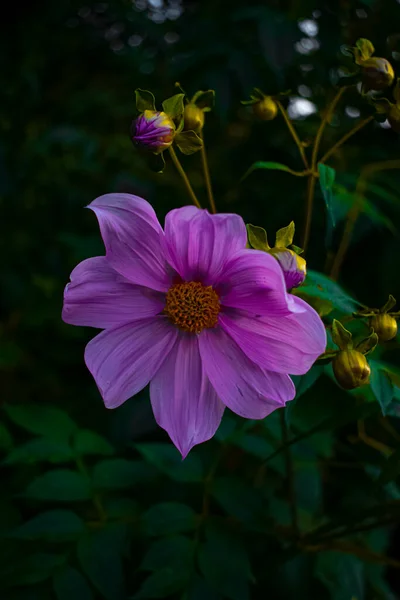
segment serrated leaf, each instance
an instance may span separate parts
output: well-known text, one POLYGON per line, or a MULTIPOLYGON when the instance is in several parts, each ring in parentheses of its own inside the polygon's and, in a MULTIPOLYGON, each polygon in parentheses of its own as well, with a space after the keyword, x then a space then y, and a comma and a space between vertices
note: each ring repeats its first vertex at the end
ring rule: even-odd
POLYGON ((73 511, 67 510, 52 510, 40 514, 28 521, 24 523, 14 530, 9 533, 10 537, 29 540, 44 539, 56 542, 62 542, 66 540, 75 539, 85 531, 85 526, 83 521, 73 511))
POLYGON ((251 224, 246 225, 249 243, 252 248, 255 249, 267 252, 270 248, 267 237, 267 232, 261 227, 255 226, 251 224))
POLYGON ((113 455, 115 451, 113 447, 106 438, 95 432, 90 430, 83 429, 78 431, 73 440, 73 446, 74 450, 77 455, 99 455, 108 456, 113 455))
POLYGON ((135 485, 150 480, 154 475, 154 470, 149 468, 145 462, 138 460, 134 461, 120 458, 115 458, 101 461, 96 464, 93 471, 93 484, 95 488, 104 489, 124 489, 129 488, 135 485))
POLYGON ((175 144, 176 144, 181 152, 186 155, 190 155, 200 150, 203 146, 203 142, 201 138, 193 131, 189 130, 189 131, 182 132, 177 134, 174 139, 175 144))
POLYGON ((78 543, 77 550, 78 560, 83 571, 101 595, 107 600, 125 600, 126 596, 121 557, 126 534, 126 528, 119 524, 112 524, 100 530, 89 533, 80 539, 78 543))
POLYGON ((274 170, 289 172, 290 174, 291 170, 288 166, 280 163, 274 162, 257 161, 248 169, 241 179, 241 182, 250 175, 253 171, 261 169, 274 170))
POLYGON ((139 112, 143 112, 146 110, 156 111, 155 101, 155 97, 151 92, 147 90, 143 90, 139 88, 135 90, 136 103, 136 107, 139 112))
POLYGON ((335 181, 336 171, 332 168, 319 162, 318 166, 319 176, 320 174, 319 180, 322 193, 325 202, 327 213, 327 223, 326 244, 328 247, 331 245, 333 230, 336 224, 335 215, 333 209, 333 186, 335 181))
POLYGON ((275 246, 278 247, 285 248, 291 245, 293 241, 295 230, 295 225, 293 220, 287 227, 282 228, 277 231, 276 236, 275 246))
POLYGON ((379 363, 371 360, 369 363, 371 369, 370 384, 372 390, 380 406, 384 417, 388 412, 392 403, 394 395, 394 387, 390 377, 383 368, 380 367, 379 363))
POLYGON ((147 444, 135 444, 136 448, 147 461, 155 466, 161 471, 167 475, 172 479, 185 482, 198 482, 203 480, 203 466, 197 454, 191 454, 183 460, 176 448, 169 444, 155 443, 149 443, 147 444))
POLYGON ((16 424, 30 432, 39 435, 58 441, 67 441, 71 435, 78 429, 77 426, 65 412, 59 409, 50 406, 34 404, 28 404, 24 405, 5 405, 4 409, 10 419, 16 424))
POLYGON ((142 516, 142 526, 145 533, 149 535, 153 535, 157 536, 183 532, 193 530, 196 524, 196 515, 191 507, 177 502, 170 502, 157 504, 149 508, 142 516))
POLYGON ((47 461, 51 463, 60 463, 72 461, 74 455, 70 446, 66 443, 54 441, 48 438, 37 438, 30 441, 23 445, 13 449, 8 455, 4 461, 4 463, 9 465, 18 463, 33 464, 37 462, 47 461))
POLYGON ((93 600, 94 596, 87 581, 81 573, 76 568, 69 565, 66 565, 56 572, 53 577, 53 585, 57 600, 93 600))
POLYGON ((179 93, 167 99, 162 103, 163 110, 174 122, 179 123, 183 119, 184 109, 184 104, 183 99, 184 101, 185 94, 179 93))
POLYGON ((59 469, 57 470, 49 471, 33 480, 27 488, 24 495, 30 498, 40 500, 75 501, 86 500, 91 497, 91 491, 90 480, 82 474, 78 472, 66 469, 59 469))

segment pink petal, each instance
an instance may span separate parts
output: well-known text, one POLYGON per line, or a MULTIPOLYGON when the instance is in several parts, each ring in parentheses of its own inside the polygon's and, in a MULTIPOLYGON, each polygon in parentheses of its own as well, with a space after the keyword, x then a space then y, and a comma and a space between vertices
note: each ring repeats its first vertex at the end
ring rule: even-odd
POLYGON ((325 328, 319 316, 308 304, 294 296, 293 301, 305 311, 284 316, 276 316, 256 318, 241 314, 233 315, 221 314, 219 320, 222 327, 240 347, 249 358, 262 368, 279 373, 288 373, 294 375, 300 375, 306 373, 311 367, 317 358, 326 350, 326 333, 325 328))
POLYGON ((158 425, 167 431, 171 439, 184 458, 193 446, 210 439, 214 434, 220 423, 224 409, 224 405, 219 399, 204 372, 199 352, 197 336, 182 334, 150 385, 150 396, 154 414, 158 425))
POLYGON ((199 338, 200 352, 205 371, 218 396, 226 406, 236 413, 243 417, 253 419, 262 419, 276 409, 295 397, 295 388, 288 375, 263 370, 248 358, 228 334, 221 328, 203 330, 199 338))
POLYGON ((154 211, 150 204, 141 198, 129 194, 114 193, 101 196, 92 202, 88 207, 96 213, 105 246, 107 258, 114 269, 133 283, 151 288, 158 291, 167 291, 171 283, 171 276, 168 271, 161 246, 163 233, 154 211))
POLYGON ((266 252, 246 249, 238 253, 230 259, 218 281, 214 285, 219 294, 223 306, 246 310, 255 315, 284 315, 304 310, 293 302, 293 296, 287 293, 284 277, 278 261, 266 252))
POLYGON ((103 331, 87 344, 85 352, 85 361, 96 382, 107 408, 115 408, 137 393, 148 384, 160 367, 176 341, 178 330, 170 325, 167 320, 162 317, 157 317, 142 320, 123 325, 116 329, 103 331))
POLYGON ((157 315, 162 311, 165 304, 164 294, 140 286, 134 285, 129 282, 112 268, 105 257, 100 256, 84 260, 73 270, 70 277, 71 281, 65 288, 62 316, 63 320, 69 324, 102 328, 112 328, 131 321, 157 315))
POLYGON ((169 262, 185 281, 200 281, 206 285, 212 284, 217 277, 232 254, 245 248, 247 240, 246 228, 242 218, 234 214, 223 214, 211 215, 205 210, 201 210, 191 206, 188 206, 170 211, 167 215, 165 221, 165 245, 169 262))

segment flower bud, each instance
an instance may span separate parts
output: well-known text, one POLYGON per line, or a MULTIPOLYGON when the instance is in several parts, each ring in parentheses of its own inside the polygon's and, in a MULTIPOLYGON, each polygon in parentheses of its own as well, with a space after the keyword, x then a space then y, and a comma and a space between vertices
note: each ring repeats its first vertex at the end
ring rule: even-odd
POLYGON ((190 103, 185 106, 184 111, 184 131, 192 130, 196 132, 200 131, 203 128, 205 119, 204 112, 203 110, 192 103, 190 103))
POLYGON ((400 133, 400 106, 396 104, 396 105, 392 104, 390 108, 388 115, 388 120, 392 128, 395 132, 400 133))
POLYGON ((352 349, 340 350, 337 355, 333 358, 332 365, 335 376, 337 381, 344 389, 349 390, 368 384, 371 371, 366 358, 362 353, 352 349))
POLYGON ((255 116, 262 120, 272 120, 276 117, 278 112, 278 108, 276 102, 269 96, 267 96, 258 102, 257 102, 252 105, 253 109, 253 112, 255 116))
POLYGON ((132 123, 131 130, 131 137, 134 144, 141 148, 157 154, 162 152, 171 145, 175 134, 175 126, 173 122, 165 112, 161 112, 150 110, 146 110, 132 123))
POLYGON ((287 248, 273 247, 270 252, 278 261, 282 269, 284 276, 287 290, 300 286, 303 282, 306 276, 306 261, 301 256, 297 255, 294 251, 287 248))
POLYGON ((362 77, 363 83, 366 89, 380 91, 391 85, 394 80, 395 74, 392 66, 389 61, 383 58, 373 57, 362 62, 361 69, 362 67, 362 77))
POLYGON ((383 342, 388 341, 392 339, 396 336, 398 328, 397 323, 394 317, 387 313, 380 313, 382 314, 377 314, 370 319, 370 326, 374 331, 378 335, 379 341, 383 342))

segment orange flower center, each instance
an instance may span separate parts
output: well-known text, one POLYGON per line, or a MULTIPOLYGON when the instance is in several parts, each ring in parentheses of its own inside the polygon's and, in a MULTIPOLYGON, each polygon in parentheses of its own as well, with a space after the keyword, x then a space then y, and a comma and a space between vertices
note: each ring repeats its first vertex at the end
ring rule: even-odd
POLYGON ((218 295, 211 286, 205 286, 199 282, 185 282, 175 284, 169 289, 166 295, 166 303, 164 312, 172 323, 180 329, 192 333, 199 333, 206 328, 212 328, 216 326, 220 309, 220 303, 218 295))

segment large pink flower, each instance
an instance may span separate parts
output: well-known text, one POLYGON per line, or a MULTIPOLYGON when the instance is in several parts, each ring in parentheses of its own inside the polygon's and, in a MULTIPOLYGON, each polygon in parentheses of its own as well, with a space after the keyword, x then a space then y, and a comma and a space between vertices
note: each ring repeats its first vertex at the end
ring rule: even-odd
POLYGON ((210 215, 207 211, 188 206, 167 213, 164 232, 150 204, 138 197, 127 194, 107 194, 96 199, 90 206, 97 216, 107 255, 86 259, 74 269, 65 290, 63 319, 68 323, 105 329, 86 346, 85 361, 96 382, 107 408, 115 408, 137 393, 150 382, 150 394, 153 411, 158 424, 165 429, 184 457, 194 445, 212 438, 219 425, 225 406, 245 418, 260 420, 295 396, 295 388, 288 374, 304 374, 325 349, 326 341, 325 329, 317 313, 304 301, 287 293, 281 268, 276 260, 267 253, 246 249, 246 229, 243 220, 235 214, 210 215))

